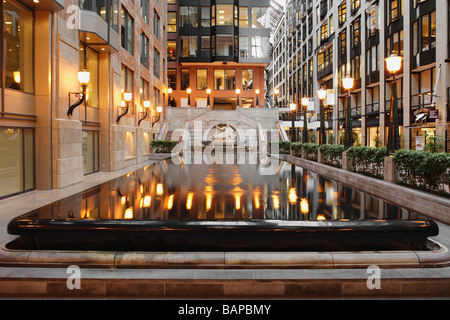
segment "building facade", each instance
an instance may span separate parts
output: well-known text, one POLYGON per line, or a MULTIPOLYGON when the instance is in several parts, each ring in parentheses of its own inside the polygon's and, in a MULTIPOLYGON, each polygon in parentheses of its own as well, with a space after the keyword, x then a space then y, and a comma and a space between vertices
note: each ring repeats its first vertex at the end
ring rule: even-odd
POLYGON ((0 34, 2 38, 0 122, 0 145, 2 156, 0 160, 0 198, 35 189, 48 189, 59 188, 82 182, 87 174, 95 174, 102 171, 114 171, 143 162, 148 158, 152 136, 158 129, 156 108, 167 106, 165 41, 166 19, 166 0, 113 0, 109 1, 33 0, 5 0, 0 6, 4 21, 0 34), (85 69, 89 72, 89 79, 84 92, 77 73, 85 69), (125 102, 125 97, 125 93, 131 93, 131 101, 125 102))
POLYGON ((168 85, 173 90, 170 96, 170 106, 175 107, 201 107, 219 110, 231 110, 237 107, 264 107, 265 77, 265 68, 270 60, 269 56, 270 50, 269 42, 270 32, 269 0, 256 1, 252 0, 229 1, 225 0, 210 1, 198 0, 173 0, 168 3, 168 85))
MULTIPOLYGON (((279 79, 274 75, 274 87, 282 88, 284 82, 288 83, 287 99, 301 107, 301 97, 307 97, 311 99, 308 115, 308 130, 317 129, 320 104, 317 91, 321 88, 327 89, 328 97, 324 100, 326 137, 339 144, 343 135, 344 116, 346 105, 349 100, 355 144, 371 146, 386 145, 391 102, 393 97, 392 84, 396 82, 399 111, 401 146, 408 149, 416 149, 416 136, 437 135, 444 150, 450 151, 450 117, 448 104, 450 79, 448 79, 449 57, 449 2, 440 0, 411 0, 407 1, 391 0, 366 1, 352 0, 322 0, 310 1, 299 0, 288 2, 286 13, 286 45, 279 52, 288 52, 286 63, 287 70, 285 78, 279 79), (403 57, 401 70, 394 77, 388 71, 384 60, 393 53, 403 57), (349 91, 342 89, 342 79, 348 75, 355 79, 353 88, 349 91)), ((314 139, 318 139, 317 131, 314 139)))

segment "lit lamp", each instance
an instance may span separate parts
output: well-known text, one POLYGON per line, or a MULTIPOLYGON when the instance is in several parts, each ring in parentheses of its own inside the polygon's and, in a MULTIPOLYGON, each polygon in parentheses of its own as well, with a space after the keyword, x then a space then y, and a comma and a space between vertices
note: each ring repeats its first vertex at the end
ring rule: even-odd
POLYGON ((236 89, 237 100, 236 107, 239 107, 239 99, 240 89, 236 89))
POLYGON ((207 88, 209 89, 206 89, 207 97, 207 106, 210 107, 210 99, 211 89, 207 88))
POLYGON ((118 107, 118 114, 119 114, 117 118, 116 123, 119 123, 120 119, 128 113, 129 107, 129 103, 131 102, 132 98, 132 93, 128 92, 124 92, 123 96, 124 100, 123 102, 122 100, 121 106, 118 107))
POLYGON ((400 148, 399 136, 398 129, 398 112, 397 89, 395 75, 401 68, 402 61, 402 57, 396 55, 396 54, 392 54, 387 58, 385 59, 386 63, 387 70, 391 73, 393 78, 392 83, 392 101, 390 107, 390 118, 388 132, 388 142, 387 149, 388 153, 393 153, 400 148))
POLYGON ((150 101, 145 101, 143 102, 144 106, 144 111, 139 113, 139 116, 138 127, 142 121, 147 118, 148 114, 148 112, 150 105, 150 101))
POLYGON ((84 69, 83 70, 78 72, 78 80, 79 82, 82 86, 82 92, 74 92, 76 93, 69 92, 69 109, 67 113, 68 116, 71 117, 75 108, 82 104, 82 103, 86 101, 86 97, 87 85, 89 81, 90 77, 90 72, 89 72, 84 69), (70 99, 71 95, 73 95, 78 98, 78 102, 77 100, 72 106, 70 103, 70 99))
POLYGON ((290 109, 292 112, 291 116, 292 120, 291 129, 291 142, 296 142, 296 130, 295 126, 296 110, 297 107, 295 103, 291 103, 290 105, 290 109))
POLYGON ((301 101, 304 109, 303 132, 302 141, 303 143, 307 143, 308 142, 308 138, 307 133, 308 133, 307 122, 307 117, 306 112, 307 106, 309 102, 309 98, 305 96, 304 96, 301 101))
POLYGON ((260 90, 258 89, 255 90, 256 96, 256 106, 259 107, 259 98, 260 90))
POLYGON ((327 95, 327 91, 323 88, 320 88, 318 91, 318 96, 320 100, 320 138, 319 143, 320 145, 325 144, 325 132, 324 113, 324 101, 327 95))
POLYGON ((348 96, 345 111, 346 124, 345 127, 345 138, 344 145, 345 149, 347 149, 353 144, 352 129, 351 117, 350 106, 350 100, 351 90, 353 87, 354 83, 354 79, 347 75, 342 81, 342 85, 344 89, 348 91, 348 96))
POLYGON ((275 107, 278 107, 278 99, 279 89, 275 88, 277 89, 274 89, 274 94, 275 96, 274 95, 275 103, 275 107))
POLYGON ((168 104, 171 108, 172 107, 171 96, 171 95, 173 91, 173 89, 169 87, 167 91, 168 91, 168 104))
POLYGON ((157 113, 158 113, 158 117, 157 118, 152 124, 152 129, 154 125, 154 124, 158 122, 160 119, 161 114, 163 110, 164 109, 160 106, 159 105, 156 109, 157 113))
POLYGON ((191 88, 187 88, 186 91, 188 95, 188 106, 191 106, 190 101, 190 95, 192 91, 192 89, 191 88))

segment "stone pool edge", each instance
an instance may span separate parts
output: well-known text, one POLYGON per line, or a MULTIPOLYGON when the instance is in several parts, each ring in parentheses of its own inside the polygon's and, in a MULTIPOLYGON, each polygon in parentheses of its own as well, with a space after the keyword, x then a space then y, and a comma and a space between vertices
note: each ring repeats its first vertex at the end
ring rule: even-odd
POLYGON ((342 269, 366 268, 372 265, 387 269, 402 268, 442 268, 450 266, 450 252, 446 247, 435 241, 430 240, 431 251, 371 251, 351 252, 347 251, 337 252, 129 252, 112 251, 108 252, 90 251, 30 251, 6 249, 4 244, 0 251, 0 267, 31 267, 58 268, 73 265, 86 268, 128 269, 168 269, 172 268, 253 269, 342 269))

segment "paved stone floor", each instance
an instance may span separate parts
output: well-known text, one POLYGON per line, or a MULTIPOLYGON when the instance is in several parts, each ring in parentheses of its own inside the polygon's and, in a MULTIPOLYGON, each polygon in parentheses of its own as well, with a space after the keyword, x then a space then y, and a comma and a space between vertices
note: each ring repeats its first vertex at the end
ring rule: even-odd
MULTIPOLYGON (((40 298, 61 297, 73 297, 114 298, 120 297, 163 298, 217 298, 221 299, 240 298, 275 298, 280 299, 303 298, 365 298, 369 297, 424 298, 436 297, 450 299, 450 267, 438 268, 402 268, 381 270, 381 289, 368 290, 367 285, 369 275, 366 269, 178 269, 103 269, 87 268, 81 270, 82 290, 67 290, 67 281, 69 275, 65 265, 60 268, 35 268, 0 267, 0 296, 4 298, 13 297, 36 297, 40 298)), ((35 191, 0 200, 0 243, 4 244, 15 237, 6 233, 6 227, 9 221, 18 215, 127 173, 143 165, 111 173, 102 173, 86 176, 84 182, 61 190, 35 191)), ((441 232, 433 239, 450 249, 450 226, 438 222, 441 232)))

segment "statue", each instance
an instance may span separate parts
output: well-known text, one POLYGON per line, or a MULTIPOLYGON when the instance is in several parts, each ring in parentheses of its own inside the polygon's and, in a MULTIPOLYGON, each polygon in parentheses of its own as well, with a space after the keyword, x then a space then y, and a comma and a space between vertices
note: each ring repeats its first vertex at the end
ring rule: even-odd
POLYGON ((221 127, 217 126, 215 127, 216 129, 216 134, 212 135, 211 137, 211 141, 212 143, 217 142, 227 142, 225 143, 231 142, 235 142, 236 140, 235 130, 231 127, 229 123, 227 121, 226 125, 221 127))

